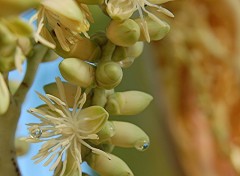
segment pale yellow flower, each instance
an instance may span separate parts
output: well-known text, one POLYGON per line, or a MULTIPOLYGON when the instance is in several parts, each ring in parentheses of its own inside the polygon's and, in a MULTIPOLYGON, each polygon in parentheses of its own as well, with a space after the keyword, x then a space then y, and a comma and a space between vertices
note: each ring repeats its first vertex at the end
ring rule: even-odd
POLYGON ((174 16, 171 12, 164 8, 156 4, 161 4, 170 0, 105 0, 105 2, 107 6, 106 10, 109 15, 112 19, 121 20, 125 20, 131 17, 135 11, 138 11, 140 17, 142 21, 142 23, 141 24, 144 30, 144 34, 148 42, 150 42, 150 39, 148 29, 146 22, 144 18, 144 13, 145 13, 152 19, 160 24, 164 24, 165 25, 161 19, 157 16, 156 17, 155 13, 162 13, 168 16, 172 17, 174 16), (154 13, 147 9, 150 8, 154 11, 154 13))
POLYGON ((40 8, 37 14, 32 17, 31 21, 38 19, 38 24, 35 39, 45 45, 51 48, 56 48, 56 42, 59 42, 60 46, 66 51, 70 51, 70 45, 74 44, 80 38, 81 38, 80 34, 83 33, 87 38, 88 36, 87 32, 90 27, 89 21, 93 22, 92 16, 86 4, 78 4, 72 0, 43 0, 40 8))
POLYGON ((17 17, 13 17, 11 18, 1 18, 0 23, 0 71, 4 72, 16 69, 20 72, 22 72, 22 64, 25 59, 25 57, 29 52, 32 48, 31 43, 29 38, 32 37, 32 33, 33 33, 31 26, 26 23, 17 17))
POLYGON ((80 164, 82 163, 81 149, 83 145, 88 148, 94 153, 98 154, 103 155, 109 158, 107 154, 101 150, 93 147, 88 144, 85 140, 91 139, 92 140, 98 140, 98 136, 97 134, 103 127, 107 120, 109 115, 102 107, 98 106, 91 106, 86 108, 82 108, 86 100, 86 93, 81 94, 81 89, 82 88, 78 87, 73 108, 69 108, 67 102, 63 85, 59 77, 56 80, 60 98, 48 94, 44 96, 39 93, 38 94, 41 100, 43 100, 46 104, 37 108, 33 108, 28 111, 42 121, 39 123, 32 123, 28 124, 29 128, 30 136, 24 140, 34 143, 43 142, 45 143, 42 146, 37 155, 34 156, 35 163, 38 163, 46 159, 44 166, 48 165, 51 163, 53 163, 50 170, 55 170, 58 166, 62 164, 62 169, 60 172, 60 176, 68 173, 65 173, 67 164, 68 162, 67 158, 69 151, 74 159, 74 163, 72 167, 77 167, 80 176, 82 175, 80 164))

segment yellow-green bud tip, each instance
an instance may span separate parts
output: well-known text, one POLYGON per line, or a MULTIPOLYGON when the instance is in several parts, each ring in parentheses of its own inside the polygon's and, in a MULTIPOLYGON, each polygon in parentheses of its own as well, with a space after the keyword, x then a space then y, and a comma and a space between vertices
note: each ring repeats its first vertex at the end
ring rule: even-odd
POLYGON ((127 122, 113 121, 113 124, 115 128, 115 134, 111 139, 112 144, 121 147, 131 148, 133 147, 140 151, 144 151, 149 147, 150 143, 149 137, 148 136, 142 129, 135 125, 131 123, 127 122))
POLYGON ((149 104, 152 100, 154 98, 150 95, 146 93, 139 91, 128 91, 124 92, 118 92, 113 94, 108 97, 108 100, 106 105, 105 108, 110 114, 115 115, 134 115, 139 113, 145 109, 149 104))
POLYGON ((132 19, 128 19, 124 21, 117 20, 113 20, 111 21, 109 27, 108 25, 107 31, 106 33, 109 40, 113 43, 117 45, 126 47, 130 46, 134 44, 139 40, 140 34, 140 28, 137 23, 133 20, 132 19))
POLYGON ((59 65, 59 69, 61 73, 64 78, 65 79, 71 83, 78 85, 82 87, 87 87, 94 83, 94 75, 95 75, 93 66, 83 61, 76 58, 66 58, 68 59, 64 59, 59 65))
POLYGON ((87 162, 88 162, 89 165, 101 175, 106 176, 133 176, 133 173, 124 161, 118 157, 112 154, 108 153, 111 159, 110 160, 106 157, 102 155, 97 155, 93 153, 91 153, 87 162))
POLYGON ((119 64, 118 64, 114 62, 104 62, 102 63, 101 63, 97 66, 96 75, 97 84, 101 87, 107 89, 111 89, 115 87, 121 82, 123 75, 122 69, 119 64))

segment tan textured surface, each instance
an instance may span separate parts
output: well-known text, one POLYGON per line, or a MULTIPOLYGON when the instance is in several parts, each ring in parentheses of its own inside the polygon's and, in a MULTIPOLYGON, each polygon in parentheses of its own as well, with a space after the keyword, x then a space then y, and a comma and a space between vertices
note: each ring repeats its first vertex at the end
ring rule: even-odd
POLYGON ((240 145, 240 86, 239 82, 240 70, 240 13, 239 9, 240 5, 240 1, 236 0, 179 0, 170 3, 168 8, 175 13, 175 19, 171 21, 171 31, 167 37, 154 45, 160 77, 170 114, 169 121, 170 128, 175 139, 178 152, 178 156, 187 176, 215 176, 238 175, 231 161, 230 156, 233 151, 233 146, 240 145))

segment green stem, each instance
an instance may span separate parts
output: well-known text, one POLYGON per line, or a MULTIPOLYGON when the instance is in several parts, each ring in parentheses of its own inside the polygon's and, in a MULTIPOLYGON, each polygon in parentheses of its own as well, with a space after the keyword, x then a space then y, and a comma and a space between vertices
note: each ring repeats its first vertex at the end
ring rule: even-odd
POLYGON ((22 104, 30 87, 31 87, 35 77, 37 69, 39 65, 39 64, 42 60, 47 52, 48 48, 42 45, 38 44, 34 46, 32 53, 29 57, 27 61, 27 70, 24 79, 16 92, 14 96, 15 99, 17 104, 22 104))
POLYGON ((110 41, 109 40, 103 48, 102 53, 101 62, 107 61, 111 61, 112 56, 116 46, 110 41))
POLYGON ((21 107, 24 100, 28 91, 32 84, 36 74, 37 69, 47 50, 47 48, 41 45, 38 44, 34 46, 32 53, 28 58, 27 63, 27 71, 25 75, 24 79, 19 88, 11 100, 11 102, 8 111, 4 114, 0 116, 1 121, 0 126, 0 175, 3 176, 17 176, 21 175, 16 162, 16 154, 14 145, 15 137, 15 133, 17 125, 20 115, 21 111, 21 107))

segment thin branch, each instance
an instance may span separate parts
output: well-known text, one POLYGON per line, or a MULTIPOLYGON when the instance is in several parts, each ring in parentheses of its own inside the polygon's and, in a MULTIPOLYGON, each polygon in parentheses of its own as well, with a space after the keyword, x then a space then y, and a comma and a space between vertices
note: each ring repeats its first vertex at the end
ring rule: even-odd
POLYGON ((15 102, 19 105, 21 105, 23 102, 29 90, 33 83, 38 67, 44 57, 47 52, 48 48, 40 44, 36 44, 33 49, 30 56, 28 56, 27 63, 27 70, 23 80, 20 86, 14 95, 15 102))

